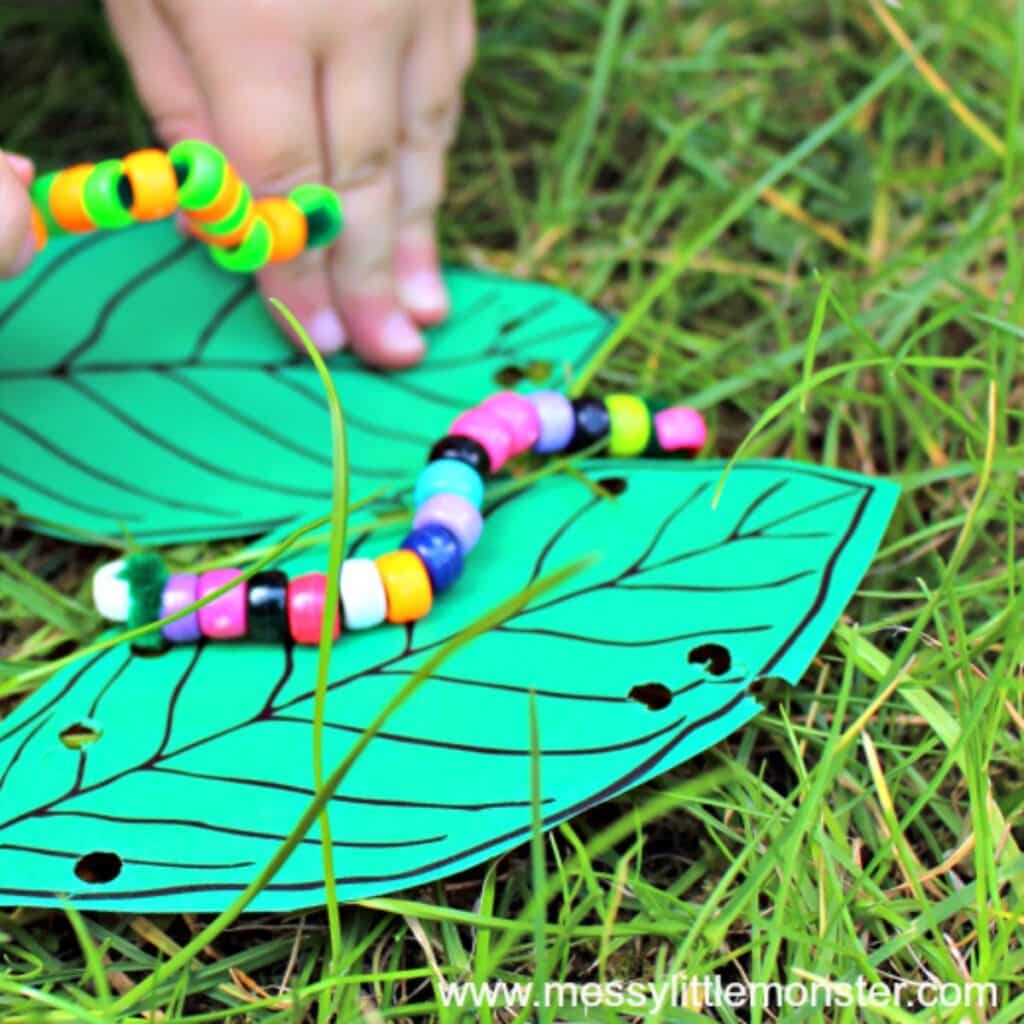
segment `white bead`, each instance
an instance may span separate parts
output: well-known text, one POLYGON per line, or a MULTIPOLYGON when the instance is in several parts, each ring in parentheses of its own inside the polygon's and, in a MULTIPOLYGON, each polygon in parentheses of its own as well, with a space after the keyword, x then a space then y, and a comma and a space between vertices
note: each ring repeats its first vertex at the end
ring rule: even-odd
POLYGON ((92 591, 95 608, 104 619, 114 622, 126 622, 129 616, 131 601, 130 585, 126 579, 121 578, 120 574, 125 566, 124 560, 116 560, 101 567, 93 577, 92 591))
POLYGON ((375 562, 369 559, 346 559, 342 565, 340 575, 340 595, 346 630, 360 630, 370 628, 380 624, 385 620, 387 612, 387 599, 383 581, 375 562))

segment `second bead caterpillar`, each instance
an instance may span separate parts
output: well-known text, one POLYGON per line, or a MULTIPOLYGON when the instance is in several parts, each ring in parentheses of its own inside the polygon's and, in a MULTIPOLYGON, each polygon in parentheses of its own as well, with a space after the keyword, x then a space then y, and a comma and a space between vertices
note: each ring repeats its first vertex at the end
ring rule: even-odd
MULTIPOLYGON (((430 611, 435 596, 448 589, 461 575, 466 557, 479 542, 483 526, 484 479, 498 472, 509 459, 529 450, 542 454, 579 451, 606 442, 608 454, 619 457, 658 456, 700 451, 706 440, 706 425, 699 411, 683 406, 655 407, 631 394, 570 399, 556 391, 543 390, 526 395, 503 391, 455 418, 447 435, 434 444, 413 488, 413 527, 398 549, 372 559, 356 558, 343 561, 339 582, 339 607, 335 610, 333 638, 388 622, 400 624, 419 620, 430 611)), ((319 644, 328 580, 323 573, 309 573, 291 578, 274 569, 239 582, 202 607, 162 627, 162 639, 170 644, 188 644, 207 639, 319 644)), ((219 569, 201 574, 167 573, 159 556, 143 553, 104 566, 93 579, 95 607, 106 619, 138 626, 173 615, 241 577, 239 569, 219 569)))

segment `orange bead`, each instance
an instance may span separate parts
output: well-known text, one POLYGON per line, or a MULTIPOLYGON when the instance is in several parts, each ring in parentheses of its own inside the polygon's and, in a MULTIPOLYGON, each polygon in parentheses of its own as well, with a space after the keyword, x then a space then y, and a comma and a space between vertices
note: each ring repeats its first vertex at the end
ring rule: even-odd
POLYGON ((149 221, 162 219, 171 215, 177 208, 178 185, 174 169, 166 153, 157 149, 146 149, 131 153, 122 160, 122 173, 131 187, 131 201, 130 212, 137 221, 149 221))
POLYGON ((188 221, 189 232, 195 237, 213 246, 223 248, 229 248, 239 245, 245 238, 255 217, 255 211, 252 208, 243 223, 236 229, 226 234, 215 235, 203 231, 199 225, 188 221))
POLYGON ((93 168, 93 164, 78 164, 60 171, 54 178, 48 195, 51 217, 65 231, 77 233, 89 232, 95 228, 95 224, 86 212, 83 200, 83 191, 86 180, 93 168))
POLYGON ((385 588, 387 600, 387 620, 393 623, 404 623, 422 618, 430 611, 432 604, 432 588, 426 568, 420 557, 410 550, 402 549, 378 556, 375 561, 385 588))
POLYGON ((306 217, 296 203, 289 199, 280 197, 269 197, 256 200, 256 212, 265 219, 270 227, 273 241, 270 262, 284 262, 295 258, 305 249, 308 236, 308 229, 306 217))
POLYGON ((31 212, 31 218, 32 228, 36 243, 37 251, 44 248, 48 239, 48 232, 42 216, 34 205, 31 212))
POLYGON ((221 189, 216 198, 207 206, 197 210, 192 210, 188 212, 189 219, 198 222, 212 223, 221 220, 234 210, 240 198, 243 185, 242 181, 233 167, 228 164, 221 189))

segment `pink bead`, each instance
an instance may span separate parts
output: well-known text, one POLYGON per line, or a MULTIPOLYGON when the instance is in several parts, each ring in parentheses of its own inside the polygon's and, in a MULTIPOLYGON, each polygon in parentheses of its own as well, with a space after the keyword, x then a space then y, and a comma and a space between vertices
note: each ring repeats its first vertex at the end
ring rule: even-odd
POLYGON ((491 473, 496 473, 512 454, 513 444, 510 432, 502 420, 492 412, 476 407, 463 413, 454 421, 449 429, 449 434, 471 437, 484 447, 489 456, 491 473))
MULTIPOLYGON (((199 626, 204 636, 215 639, 234 639, 244 637, 247 629, 247 614, 246 583, 241 583, 198 610, 199 626)), ((236 569, 219 569, 204 573, 198 578, 197 599, 201 599, 214 590, 239 577, 242 573, 236 569)))
POLYGON ((483 402, 480 408, 493 414, 501 420, 512 437, 512 454, 517 455, 532 448, 538 439, 540 432, 540 421, 537 410, 531 402, 523 396, 510 391, 503 391, 492 396, 483 402))
POLYGON ((700 412, 688 407, 677 406, 665 409, 654 416, 654 426, 660 447, 667 452, 682 450, 700 450, 707 440, 707 429, 705 421, 700 412))

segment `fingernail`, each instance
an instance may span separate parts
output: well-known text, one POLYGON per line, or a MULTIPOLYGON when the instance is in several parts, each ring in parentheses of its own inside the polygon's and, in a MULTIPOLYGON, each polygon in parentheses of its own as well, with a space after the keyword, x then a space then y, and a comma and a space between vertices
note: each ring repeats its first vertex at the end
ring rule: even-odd
POLYGON ((17 256, 8 269, 8 273, 15 275, 20 273, 28 267, 37 253, 37 246, 34 234, 30 231, 25 237, 20 248, 17 256))
POLYGON ((34 165, 32 160, 22 155, 0 150, 0 152, 7 161, 14 173, 25 183, 30 182, 34 174, 34 165))
POLYGON ((399 298, 407 308, 416 313, 433 314, 443 313, 447 310, 448 298, 440 275, 432 271, 418 271, 398 281, 399 298))
POLYGON ((316 349, 322 354, 332 354, 341 350, 346 346, 347 338, 344 328, 338 315, 331 309, 323 309, 316 313, 306 322, 305 326, 316 349))
POLYGON ((404 312, 395 311, 388 315, 384 323, 381 335, 384 346, 390 354, 397 356, 418 358, 424 353, 425 349, 422 337, 408 316, 404 312))

